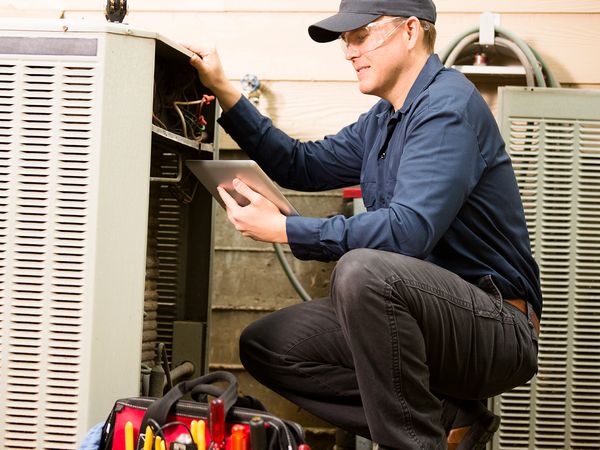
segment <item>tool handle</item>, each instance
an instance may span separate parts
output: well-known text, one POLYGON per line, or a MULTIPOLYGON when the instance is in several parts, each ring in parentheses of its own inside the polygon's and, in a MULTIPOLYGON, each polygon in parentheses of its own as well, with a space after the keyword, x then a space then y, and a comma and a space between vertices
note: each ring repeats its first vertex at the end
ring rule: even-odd
POLYGON ((218 390, 218 398, 223 401, 224 409, 224 416, 226 416, 231 407, 236 403, 238 394, 238 385, 236 377, 231 373, 224 371, 216 371, 194 379, 181 382, 168 391, 163 397, 156 400, 149 406, 142 421, 140 429, 144 430, 151 418, 160 426, 163 426, 166 422, 168 414, 176 403, 185 395, 193 391, 199 394, 198 390, 211 391, 207 394, 217 393, 212 384, 224 381, 228 383, 227 388, 218 390))

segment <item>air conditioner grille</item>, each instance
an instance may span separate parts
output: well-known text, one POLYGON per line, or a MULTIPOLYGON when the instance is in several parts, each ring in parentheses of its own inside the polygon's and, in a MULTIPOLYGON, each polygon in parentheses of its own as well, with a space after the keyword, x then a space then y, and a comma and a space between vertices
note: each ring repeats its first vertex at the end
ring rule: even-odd
POLYGON ((0 66, 0 325, 0 361, 7 365, 0 368, 1 383, 7 387, 5 401, 4 448, 75 449, 80 400, 79 383, 81 374, 83 311, 86 292, 85 267, 87 251, 89 178, 94 112, 96 67, 92 64, 82 63, 57 64, 17 62, 0 66))
POLYGON ((600 122, 580 122, 579 135, 580 149, 578 219, 576 235, 577 258, 576 263, 574 313, 573 395, 573 447, 599 448, 600 444, 600 414, 598 406, 600 402, 600 340, 598 333, 600 314, 600 304, 597 299, 600 288, 600 248, 599 244, 600 228, 600 122))
POLYGON ((502 424, 497 437, 498 449, 515 449, 600 448, 600 337, 597 332, 600 321, 600 232, 600 122, 581 120, 553 120, 534 117, 508 117, 509 133, 507 144, 520 188, 534 253, 540 266, 544 305, 539 352, 539 372, 531 382, 501 396, 500 401, 502 424))

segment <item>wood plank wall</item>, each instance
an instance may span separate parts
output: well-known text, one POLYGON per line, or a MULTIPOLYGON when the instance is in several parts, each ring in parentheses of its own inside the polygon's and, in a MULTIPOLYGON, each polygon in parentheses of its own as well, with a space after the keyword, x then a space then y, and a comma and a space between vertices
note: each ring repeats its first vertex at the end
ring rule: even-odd
MULTIPOLYGON (((170 0, 129 0, 130 12, 126 20, 134 28, 154 30, 176 41, 194 43, 211 43, 217 46, 227 73, 231 79, 238 80, 248 73, 256 74, 263 84, 264 97, 260 104, 275 120, 277 124, 291 135, 303 139, 317 139, 348 124, 376 100, 362 95, 356 89, 354 71, 341 55, 337 43, 316 44, 307 35, 307 26, 337 10, 338 0, 170 0)), ((600 43, 600 0, 584 0, 568 2, 560 0, 492 0, 475 2, 468 0, 438 0, 437 42, 436 51, 441 52, 460 34, 478 25, 481 12, 488 11, 500 14, 501 25, 515 33, 537 50, 561 85, 600 89, 600 60, 596 57, 600 43)), ((65 18, 93 17, 103 21, 102 0, 62 0, 61 7, 65 18)), ((221 147, 225 149, 238 147, 225 135, 221 135, 221 147)), ((28 5, 48 5, 44 0, 32 1, 28 5)), ((493 107, 493 92, 489 99, 493 107)))

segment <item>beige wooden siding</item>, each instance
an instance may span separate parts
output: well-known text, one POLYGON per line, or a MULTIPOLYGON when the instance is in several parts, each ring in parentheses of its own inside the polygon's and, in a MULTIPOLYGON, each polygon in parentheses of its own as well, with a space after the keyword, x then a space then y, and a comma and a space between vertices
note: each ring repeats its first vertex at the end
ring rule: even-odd
MULTIPOLYGON (((377 100, 361 95, 356 89, 354 71, 344 59, 336 43, 318 44, 309 39, 307 26, 336 11, 338 0, 215 0, 211 1, 175 0, 167 3, 157 0, 130 0, 130 12, 126 21, 134 28, 155 30, 176 41, 191 43, 208 43, 217 45, 227 73, 232 80, 237 80, 249 73, 257 75, 265 87, 261 107, 278 125, 292 136, 301 139, 316 139, 336 131, 353 120, 377 100)), ((500 14, 501 25, 515 33, 537 50, 559 82, 566 85, 600 88, 600 61, 594 57, 600 44, 600 1, 594 0, 571 2, 552 0, 503 0, 475 2, 468 0, 438 0, 437 42, 436 51, 443 51, 459 34, 478 26, 481 11, 492 11, 500 14)), ((63 0, 62 5, 66 18, 91 17, 104 20, 97 0, 63 0)), ((224 149, 238 147, 222 132, 220 146, 224 149)), ((494 89, 486 91, 486 98, 493 109, 495 101, 494 89)))
MULTIPOLYGON (((285 11, 331 12, 336 10, 339 4, 339 0, 189 0, 173 0, 168 3, 162 0, 129 0, 130 10, 135 11, 161 11, 168 10, 191 11, 197 10, 208 11, 258 11, 262 12, 285 11)), ((597 0, 576 0, 572 2, 561 0, 485 0, 481 1, 465 0, 436 0, 438 13, 457 12, 476 12, 485 11, 527 13, 545 12, 550 13, 570 12, 579 13, 600 13, 600 5, 597 0)), ((102 1, 96 0, 63 0, 56 3, 66 10, 97 10, 102 1)), ((29 7, 48 8, 47 0, 18 0, 19 4, 25 4, 29 7)), ((3 3, 17 3, 8 1, 3 3)))
MULTIPOLYGON (((307 26, 328 14, 305 12, 278 12, 150 11, 132 11, 127 18, 132 27, 155 30, 174 40, 182 42, 204 42, 217 44, 229 77, 240 78, 250 71, 256 74, 262 79, 307 81, 311 80, 352 81, 356 77, 350 65, 344 60, 337 43, 317 44, 308 37, 307 26)), ((600 43, 600 12, 585 14, 574 13, 536 14, 501 13, 501 25, 517 34, 537 50, 561 83, 590 84, 600 84, 600 63, 592 60, 600 43)), ((440 13, 437 24, 438 38, 436 49, 441 52, 457 35, 479 25, 479 13, 440 13)), ((102 20, 102 14, 91 11, 66 11, 65 17, 95 16, 102 20)))

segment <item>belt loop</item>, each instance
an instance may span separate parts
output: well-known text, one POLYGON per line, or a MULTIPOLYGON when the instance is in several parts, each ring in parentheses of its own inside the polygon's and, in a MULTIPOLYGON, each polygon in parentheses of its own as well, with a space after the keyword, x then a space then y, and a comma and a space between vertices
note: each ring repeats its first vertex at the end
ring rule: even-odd
POLYGON ((529 302, 525 301, 526 309, 527 313, 526 314, 528 322, 528 324, 532 331, 532 335, 535 341, 538 341, 538 334, 537 336, 535 325, 534 325, 532 316, 533 312, 531 304, 529 302))

